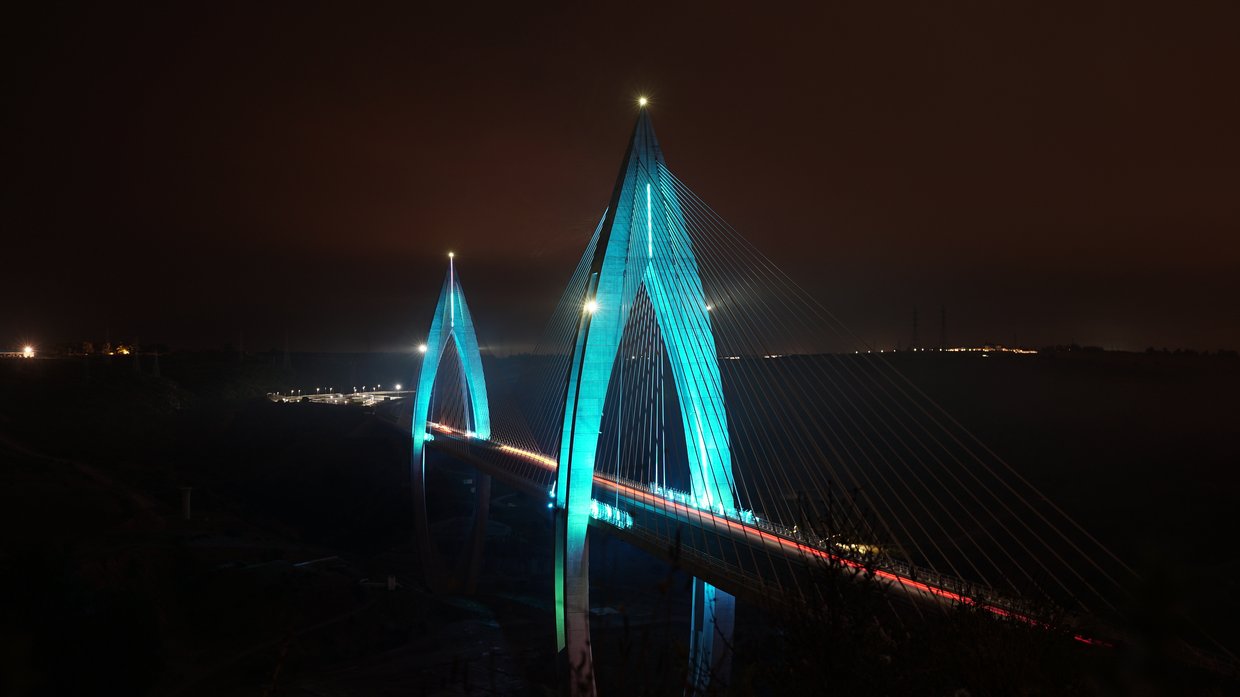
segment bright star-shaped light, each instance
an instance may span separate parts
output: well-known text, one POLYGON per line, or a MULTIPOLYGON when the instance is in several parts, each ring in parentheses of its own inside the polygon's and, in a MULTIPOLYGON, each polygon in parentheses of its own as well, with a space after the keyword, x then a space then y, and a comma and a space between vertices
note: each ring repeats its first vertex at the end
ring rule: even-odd
POLYGON ((599 308, 599 305, 597 301, 592 299, 586 302, 584 308, 587 313, 592 314, 596 313, 599 308))
POLYGON ((646 96, 642 96, 638 98, 638 103, 640 107, 644 107, 648 105, 648 100, 646 96))
POLYGON ((421 353, 426 353, 428 349, 427 345, 425 344, 420 344, 418 347, 418 351, 421 353))

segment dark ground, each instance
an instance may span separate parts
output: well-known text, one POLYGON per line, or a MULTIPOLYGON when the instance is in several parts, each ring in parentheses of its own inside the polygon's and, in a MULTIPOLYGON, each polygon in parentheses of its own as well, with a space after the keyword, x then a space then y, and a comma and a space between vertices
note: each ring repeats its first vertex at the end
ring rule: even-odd
MULTIPOLYGON (((405 440, 355 408, 265 403, 263 392, 336 380, 409 381, 396 357, 294 357, 295 374, 267 355, 239 364, 234 354, 175 354, 161 359, 161 378, 122 359, 0 361, 0 694, 278 694, 291 695, 537 693, 552 690, 549 522, 544 505, 496 488, 485 570, 476 595, 434 595, 424 590, 411 547, 405 440), (181 520, 181 487, 192 486, 193 519, 181 520)), ((1225 629, 1239 616, 1234 598, 1240 559, 1231 538, 1239 487, 1240 361, 1223 357, 1072 352, 1034 357, 894 356, 895 364, 1109 545, 1147 572, 1169 604, 1204 613, 1225 629)), ((780 694, 787 687, 820 692, 821 669, 834 669, 833 687, 888 693, 952 694, 953 684, 980 694, 1132 693, 1165 694, 1204 691, 1211 680, 1189 682, 1149 654, 1090 660, 1060 680, 1050 663, 1042 674, 1029 662, 1061 657, 1057 649, 1028 657, 977 650, 987 633, 963 621, 900 646, 952 645, 935 666, 910 661, 899 648, 872 650, 872 632, 846 627, 833 635, 740 606, 736 679, 741 693, 780 694), (883 677, 876 656, 901 675, 883 677)), ((602 537, 592 548, 599 681, 612 693, 677 693, 687 630, 687 580, 663 563, 602 537)), ((440 462, 435 477, 437 537, 450 550, 469 512, 468 467, 440 462)))

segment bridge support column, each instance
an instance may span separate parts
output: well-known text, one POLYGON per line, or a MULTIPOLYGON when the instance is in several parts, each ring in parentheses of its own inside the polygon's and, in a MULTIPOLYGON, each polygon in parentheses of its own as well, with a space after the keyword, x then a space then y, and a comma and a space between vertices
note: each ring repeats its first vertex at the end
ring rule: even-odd
POLYGON ((729 594, 696 577, 693 582, 693 593, 689 661, 689 681, 694 694, 706 694, 713 689, 717 692, 725 685, 730 677, 735 613, 735 598, 729 594))
POLYGON ((576 546, 569 532, 569 520, 566 509, 557 509, 556 514, 556 594, 559 655, 557 661, 561 685, 566 686, 573 697, 592 697, 597 694, 593 665, 589 626, 590 617, 589 596, 589 556, 588 537, 583 538, 581 546, 576 546))
POLYGON ((467 594, 475 594, 485 551, 485 546, 488 529, 492 482, 491 475, 478 472, 476 479, 476 492, 474 517, 469 546, 462 556, 457 576, 461 581, 461 589, 467 594))
POLYGON ((425 482, 425 450, 413 466, 413 500, 415 524, 414 538, 423 570, 423 580, 433 593, 462 592, 469 594, 475 592, 483 558, 489 519, 492 480, 490 476, 480 472, 476 476, 476 491, 472 524, 467 543, 456 562, 454 568, 450 568, 430 534, 425 482))

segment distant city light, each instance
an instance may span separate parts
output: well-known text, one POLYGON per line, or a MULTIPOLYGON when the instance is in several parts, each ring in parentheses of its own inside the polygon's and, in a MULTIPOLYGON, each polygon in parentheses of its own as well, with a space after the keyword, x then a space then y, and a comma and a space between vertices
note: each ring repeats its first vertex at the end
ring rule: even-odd
POLYGON ((453 252, 449 252, 448 255, 450 259, 455 257, 453 252))
POLYGON ((584 310, 591 315, 596 313, 599 308, 599 303, 595 300, 591 299, 585 303, 584 310))
POLYGON ((22 354, 24 358, 34 358, 35 352, 33 346, 27 345, 23 347, 22 354))
POLYGON ((1009 353, 1025 355, 1036 355, 1038 352, 1032 349, 1026 349, 987 344, 979 347, 953 347, 939 350, 949 352, 980 352, 984 354, 992 352, 1005 353, 1009 353))
POLYGON ((399 391, 402 389, 402 385, 399 383, 398 382, 395 386, 395 390, 399 391))
POLYGON ((418 351, 421 353, 426 353, 428 349, 427 345, 425 344, 420 344, 418 347, 418 351))

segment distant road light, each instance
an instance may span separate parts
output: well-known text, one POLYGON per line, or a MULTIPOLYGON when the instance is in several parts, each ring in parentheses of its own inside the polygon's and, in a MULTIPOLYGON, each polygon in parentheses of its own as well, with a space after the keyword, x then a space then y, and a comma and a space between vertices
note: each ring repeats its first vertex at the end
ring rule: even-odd
POLYGON ((398 382, 395 386, 395 390, 398 391, 399 391, 402 389, 402 385, 399 383, 398 382))
POLYGON ((35 352, 33 346, 28 345, 23 347, 22 354, 24 358, 34 358, 35 352))
POLYGON ((425 344, 420 344, 418 347, 418 351, 421 353, 426 353, 428 349, 427 345, 425 344))

